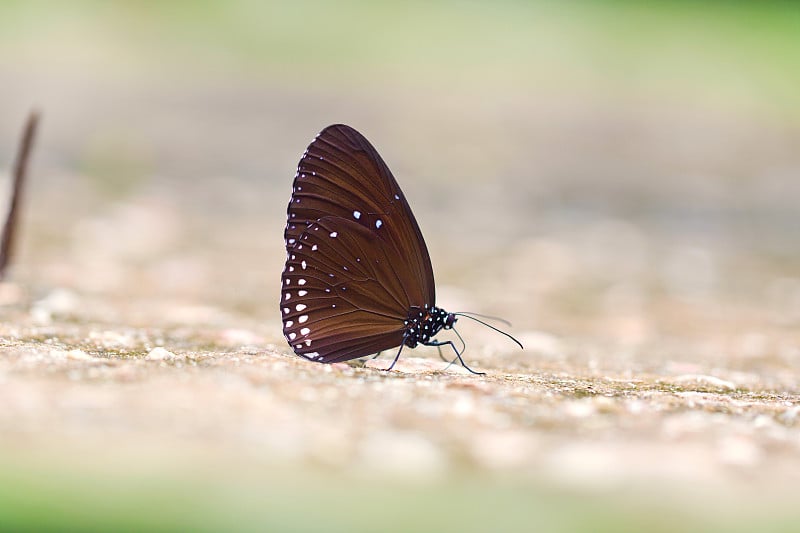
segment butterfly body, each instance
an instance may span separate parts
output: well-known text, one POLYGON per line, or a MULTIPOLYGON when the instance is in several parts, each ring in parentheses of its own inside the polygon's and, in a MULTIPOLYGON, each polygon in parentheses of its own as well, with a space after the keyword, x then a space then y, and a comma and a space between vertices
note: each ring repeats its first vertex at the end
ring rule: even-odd
POLYGON ((433 306, 429 308, 419 309, 414 308, 410 310, 407 320, 403 323, 406 325, 406 334, 405 345, 413 348, 420 344, 424 344, 429 343, 436 334, 443 329, 451 329, 457 318, 452 314, 443 309, 433 306))

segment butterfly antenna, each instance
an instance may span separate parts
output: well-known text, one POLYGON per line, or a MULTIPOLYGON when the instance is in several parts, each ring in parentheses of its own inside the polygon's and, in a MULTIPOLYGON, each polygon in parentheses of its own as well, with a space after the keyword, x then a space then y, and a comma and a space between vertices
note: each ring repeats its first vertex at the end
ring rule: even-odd
POLYGON ((466 348, 466 344, 462 336, 453 328, 452 328, 457 337, 458 337, 462 344, 462 349, 459 354, 463 354, 465 352, 466 348))
POLYGON ((492 320, 500 322, 508 327, 512 327, 512 325, 509 321, 499 317, 471 312, 458 312, 454 315, 469 316, 475 316, 490 320, 492 320))
POLYGON ((32 111, 25 126, 14 165, 12 191, 7 214, 3 227, 0 243, 0 281, 5 278, 7 268, 9 264, 16 232, 16 225, 19 201, 27 172, 28 163, 38 122, 38 113, 32 111))
MULTIPOLYGON (((437 348, 438 354, 439 356, 442 361, 446 362, 448 361, 444 356, 442 353, 441 346, 438 346, 437 344, 437 348)), ((449 369, 449 364, 448 367, 449 369)))
POLYGON ((509 334, 479 319, 464 313, 454 313, 454 315, 459 316, 463 316, 470 319, 480 323, 489 328, 504 335, 509 338, 514 342, 522 349, 524 349, 523 345, 516 338, 509 334))

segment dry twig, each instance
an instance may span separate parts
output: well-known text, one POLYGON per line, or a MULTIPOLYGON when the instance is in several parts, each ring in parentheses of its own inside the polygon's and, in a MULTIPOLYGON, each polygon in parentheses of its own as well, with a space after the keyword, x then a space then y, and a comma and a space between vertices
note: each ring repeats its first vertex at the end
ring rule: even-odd
POLYGON ((38 113, 34 111, 30 114, 24 129, 14 165, 12 191, 7 216, 3 228, 0 244, 0 281, 5 279, 7 268, 10 262, 15 237, 20 199, 27 172, 28 164, 39 119, 38 113))

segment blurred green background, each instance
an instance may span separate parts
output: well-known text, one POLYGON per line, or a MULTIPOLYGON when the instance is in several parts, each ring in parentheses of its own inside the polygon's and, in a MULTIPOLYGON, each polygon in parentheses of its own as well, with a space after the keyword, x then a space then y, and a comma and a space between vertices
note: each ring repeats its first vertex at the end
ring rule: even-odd
MULTIPOLYGON (((785 332, 800 324, 800 178, 800 7, 795 2, 585 1, 412 2, 322 1, 0 1, 0 169, 8 169, 25 115, 34 106, 44 113, 42 135, 37 148, 16 278, 37 296, 56 286, 92 295, 112 306, 85 310, 96 322, 120 320, 135 327, 182 320, 137 311, 139 303, 163 300, 217 305, 268 324, 280 343, 276 288, 283 260, 282 229, 294 166, 307 143, 326 124, 343 121, 359 129, 376 145, 406 191, 428 241, 444 304, 508 316, 519 331, 538 330, 610 340, 626 347, 656 346, 666 336, 679 339, 732 338, 751 329, 785 332)), ((204 485, 180 476, 154 488, 132 488, 108 514, 86 515, 50 508, 64 523, 39 512, 63 498, 81 508, 103 488, 74 493, 75 471, 49 479, 50 503, 36 503, 42 488, 22 465, 0 471, 0 510, 15 527, 60 527, 69 521, 102 529, 120 517, 138 526, 136 505, 154 492, 161 504, 199 487, 189 517, 178 500, 163 528, 217 524, 232 512, 287 531, 304 506, 270 506, 270 516, 230 504, 202 506, 204 485)), ((397 517, 398 530, 428 524, 434 529, 466 527, 471 519, 427 522, 490 501, 517 530, 544 514, 553 530, 586 526, 564 510, 584 501, 502 481, 483 492, 470 481, 450 480, 421 494, 436 502, 418 515, 397 517)), ((657 528, 649 504, 631 513, 623 500, 593 502, 590 516, 593 529, 657 528)), ((331 501, 334 530, 372 529, 370 520, 351 523, 333 511, 355 507, 331 478, 290 486, 289 495, 331 501)), ((353 483, 355 494, 370 506, 413 505, 419 488, 353 483)), ((750 528, 751 522, 729 517, 703 519, 700 528, 750 528)), ((755 513, 754 523, 779 529, 782 515, 765 508, 755 513)), ((248 494, 246 482, 230 484, 234 495, 248 494)), ((281 494, 285 472, 267 492, 281 494)), ((510 363, 527 370, 537 365, 531 361, 510 363)))
MULTIPOLYGON (((547 303, 569 309, 591 307, 591 289, 621 269, 664 291, 721 288, 745 301, 783 291, 765 286, 788 277, 798 263, 795 250, 798 147, 799 8, 784 2, 665 2, 647 6, 632 2, 444 2, 422 3, 320 2, 4 2, 0 3, 0 67, 3 159, 9 162, 18 127, 30 106, 42 107, 47 120, 37 160, 39 181, 33 184, 41 209, 29 214, 34 233, 66 247, 63 231, 75 227, 90 203, 131 202, 198 216, 192 225, 211 248, 234 246, 254 264, 264 260, 250 238, 260 227, 270 251, 280 251, 280 225, 288 180, 299 154, 313 134, 331 122, 346 122, 363 131, 379 148, 412 199, 442 279, 476 286, 486 276, 461 268, 470 259, 482 259, 506 274, 510 263, 559 261, 540 250, 556 241, 570 244, 576 269, 609 274, 600 280, 569 279, 578 290, 547 303), (640 259, 669 266, 688 254, 710 271, 706 279, 683 280, 681 272, 644 273, 640 259), (605 248, 628 248, 635 240, 627 263, 603 256, 605 248), (37 214, 66 206, 59 224, 37 214), (666 242, 667 249, 642 250, 643 241, 666 242), (447 243, 473 250, 454 256, 447 243), (65 189, 74 191, 67 206, 60 199, 65 189), (483 216, 471 216, 479 199, 483 216), (209 224, 215 214, 227 224, 209 224), (447 224, 447 233, 429 230, 447 224)), ((246 307, 249 290, 226 290, 246 307)), ((263 270, 238 271, 255 281, 263 270)), ((101 288, 124 291, 125 282, 101 288)), ((268 269, 280 270, 278 255, 268 269)))

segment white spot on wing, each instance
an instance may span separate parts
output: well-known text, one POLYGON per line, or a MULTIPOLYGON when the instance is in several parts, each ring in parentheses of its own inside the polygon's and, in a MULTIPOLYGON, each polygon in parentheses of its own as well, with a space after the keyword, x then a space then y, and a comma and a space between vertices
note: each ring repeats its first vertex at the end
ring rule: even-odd
POLYGON ((296 337, 296 333, 292 332, 289 333, 289 338, 290 340, 294 340, 296 337))
POLYGON ((306 280, 304 278, 300 278, 298 281, 298 284, 302 286, 306 284, 306 280))
POLYGON ((334 232, 336 231, 332 232, 331 231, 330 236, 332 238, 336 238, 338 236, 338 232, 334 232))
POLYGON ((310 346, 312 344, 312 340, 309 339, 305 340, 305 342, 306 346, 310 346))
POLYGON ((297 304, 295 308, 298 312, 302 311, 308 307, 304 304, 297 304))
POLYGON ((353 213, 354 218, 356 219, 360 219, 361 215, 361 212, 357 210, 356 209, 353 213))
POLYGON ((308 291, 304 290, 299 290, 297 295, 301 297, 306 295, 308 291))
POLYGON ((284 298, 286 301, 290 300, 291 296, 291 293, 287 292, 284 294, 284 298))
POLYGON ((308 319, 308 315, 302 315, 298 318, 298 322, 302 324, 303 323, 305 323, 308 319))
POLYGON ((376 228, 380 228, 383 224, 383 223, 381 219, 377 219, 375 223, 376 228))
POLYGON ((307 268, 307 264, 305 260, 303 260, 302 262, 301 260, 301 265, 302 269, 306 269, 307 268))
POLYGON ((319 247, 315 244, 314 244, 311 249, 312 251, 316 251, 318 248, 319 247))
POLYGON ((306 327, 305 327, 300 330, 301 335, 307 335, 309 332, 310 334, 310 328, 306 327))

